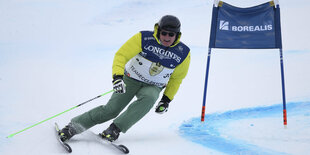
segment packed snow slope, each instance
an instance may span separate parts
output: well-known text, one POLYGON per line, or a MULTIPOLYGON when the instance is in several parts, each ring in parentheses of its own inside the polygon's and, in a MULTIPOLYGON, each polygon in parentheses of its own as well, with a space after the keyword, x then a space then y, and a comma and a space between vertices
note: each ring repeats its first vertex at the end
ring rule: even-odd
MULTIPOLYGON (((104 1, 96 0, 89 1, 63 0, 0 0, 0 155, 21 154, 42 155, 66 154, 65 150, 59 145, 54 132, 54 121, 63 127, 74 117, 94 107, 104 104, 108 101, 110 94, 98 99, 16 135, 10 139, 5 137, 112 89, 111 68, 114 54, 126 40, 141 30, 153 30, 153 26, 163 15, 170 14, 176 15, 181 21, 182 41, 191 48, 191 62, 188 74, 170 105, 167 113, 158 116, 152 108, 149 114, 119 138, 118 142, 127 146, 133 155, 210 154, 280 154, 306 155, 310 150, 309 114, 310 92, 310 45, 308 41, 310 22, 304 18, 310 8, 309 2, 305 0, 293 1, 280 1, 284 59, 284 65, 288 118, 288 127, 284 129, 282 119, 282 105, 279 50, 227 50, 213 49, 212 53, 209 79, 205 123, 199 121, 201 110, 204 80, 213 1, 197 0, 172 0, 168 2, 163 0, 104 1)), ((104 130, 111 123, 108 122, 94 127, 82 134, 74 137, 70 143, 73 149, 73 154, 122 154, 117 150, 100 142, 96 135, 104 130)), ((230 4, 242 7, 248 7, 267 2, 263 0, 225 0, 230 4)))

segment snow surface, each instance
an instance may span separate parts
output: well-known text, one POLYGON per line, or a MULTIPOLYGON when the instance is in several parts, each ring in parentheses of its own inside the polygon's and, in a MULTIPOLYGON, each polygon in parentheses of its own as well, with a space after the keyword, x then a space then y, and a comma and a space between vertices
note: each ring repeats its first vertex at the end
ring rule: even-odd
MULTIPOLYGON (((310 57, 309 32, 310 22, 304 18, 308 13, 310 6, 307 0, 291 1, 280 1, 281 9, 282 32, 284 49, 284 61, 288 119, 288 127, 284 129, 282 119, 282 105, 279 54, 278 50, 212 50, 205 123, 199 122, 203 93, 203 88, 211 19, 212 1, 198 0, 187 1, 183 0, 158 1, 144 0, 120 1, 104 0, 81 1, 71 0, 64 1, 56 0, 0 0, 0 154, 47 154, 67 154, 54 137, 54 121, 63 127, 74 117, 98 105, 107 103, 110 94, 14 136, 13 138, 6 138, 7 136, 110 90, 111 90, 111 67, 114 54, 123 43, 140 30, 151 30, 160 17, 166 14, 174 14, 182 21, 182 41, 190 46, 192 59, 189 73, 170 106, 167 114, 159 115, 152 111, 125 134, 121 135, 118 142, 126 145, 133 155, 148 154, 152 155, 191 154, 281 154, 307 155, 310 150, 310 104, 310 57)), ((118 151, 101 143, 93 133, 99 133, 111 123, 107 122, 92 128, 88 131, 73 138, 71 144, 74 154, 120 154, 118 151)), ((225 0, 230 4, 243 7, 251 6, 267 2, 262 0, 253 1, 247 0, 225 0)))

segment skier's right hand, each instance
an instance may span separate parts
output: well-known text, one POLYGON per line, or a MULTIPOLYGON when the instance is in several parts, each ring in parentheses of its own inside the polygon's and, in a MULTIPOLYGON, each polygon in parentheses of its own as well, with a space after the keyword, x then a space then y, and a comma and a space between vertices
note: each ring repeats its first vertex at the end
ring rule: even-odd
POLYGON ((113 90, 117 93, 118 93, 122 94, 126 92, 126 86, 123 80, 123 76, 121 75, 114 75, 113 78, 113 82, 112 80, 113 86, 113 90))

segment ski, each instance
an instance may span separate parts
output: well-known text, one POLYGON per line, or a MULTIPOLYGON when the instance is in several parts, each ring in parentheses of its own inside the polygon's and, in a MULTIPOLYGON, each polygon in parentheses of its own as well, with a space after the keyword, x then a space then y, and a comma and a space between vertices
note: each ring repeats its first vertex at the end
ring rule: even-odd
POLYGON ((60 138, 59 134, 60 130, 58 125, 59 124, 55 123, 56 135, 57 138, 61 145, 65 148, 67 152, 71 153, 72 151, 71 147, 70 146, 70 145, 65 142, 63 142, 60 138))
POLYGON ((103 141, 113 146, 124 153, 124 154, 128 154, 129 153, 129 149, 124 145, 120 144, 117 144, 113 142, 107 140, 103 138, 102 139, 102 135, 100 132, 99 135, 98 135, 102 141, 103 141))
MULTIPOLYGON (((100 136, 97 138, 101 140, 100 141, 104 142, 111 145, 121 151, 122 153, 127 154, 129 153, 129 149, 124 145, 120 144, 117 144, 113 142, 111 142, 103 138, 102 137, 101 133, 97 136, 100 136)), ((65 149, 67 152, 71 153, 72 151, 72 149, 68 143, 61 141, 59 134, 60 130, 58 125, 59 124, 55 123, 56 135, 57 139, 60 143, 65 149)), ((96 134, 92 132, 90 132, 93 134, 96 134)))

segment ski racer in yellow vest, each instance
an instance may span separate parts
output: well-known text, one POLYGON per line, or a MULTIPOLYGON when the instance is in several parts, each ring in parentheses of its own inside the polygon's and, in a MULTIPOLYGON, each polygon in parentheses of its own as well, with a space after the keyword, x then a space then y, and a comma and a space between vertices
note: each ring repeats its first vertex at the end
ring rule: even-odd
POLYGON ((106 105, 101 105, 72 119, 68 125, 60 131, 60 137, 62 141, 66 141, 76 134, 78 134, 98 124, 114 119, 112 124, 108 128, 101 133, 102 137, 110 141, 115 141, 119 136, 120 132, 125 133, 131 127, 148 113, 157 100, 161 91, 165 89, 162 97, 154 112, 161 113, 167 112, 169 104, 177 92, 183 80, 187 74, 190 62, 190 50, 185 44, 180 41, 181 35, 180 29, 181 23, 177 17, 170 15, 166 15, 161 18, 159 22, 155 24, 154 31, 142 31, 136 34, 132 37, 116 52, 113 63, 112 69, 113 81, 112 80, 114 92, 106 105), (137 99, 130 104, 126 110, 122 113, 121 112, 130 102, 136 96, 137 99))

